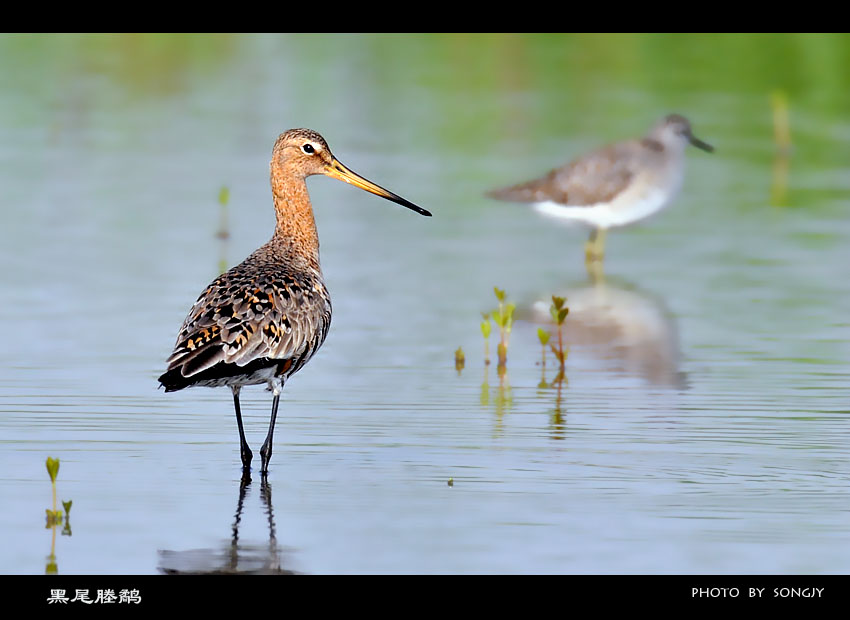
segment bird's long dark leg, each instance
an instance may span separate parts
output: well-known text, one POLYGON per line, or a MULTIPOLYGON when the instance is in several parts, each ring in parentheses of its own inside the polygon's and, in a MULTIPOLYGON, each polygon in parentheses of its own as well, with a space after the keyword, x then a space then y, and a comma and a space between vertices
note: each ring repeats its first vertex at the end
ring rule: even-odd
POLYGON ((240 438, 240 453, 243 466, 243 471, 249 471, 253 455, 247 443, 244 431, 239 400, 240 386, 232 386, 235 410, 240 438))
POLYGON ((272 406, 270 425, 267 436, 260 450, 262 462, 261 469, 261 475, 267 474, 273 446, 273 436, 275 425, 282 384, 279 379, 271 384, 272 389, 274 396, 272 406))

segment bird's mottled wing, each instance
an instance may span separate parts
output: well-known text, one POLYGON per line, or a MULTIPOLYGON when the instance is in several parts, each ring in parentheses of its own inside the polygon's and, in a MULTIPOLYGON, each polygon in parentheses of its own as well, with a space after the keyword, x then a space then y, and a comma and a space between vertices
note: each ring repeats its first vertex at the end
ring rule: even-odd
POLYGON ((173 352, 167 361, 169 370, 179 367, 184 378, 194 375, 222 362, 242 367, 259 358, 294 359, 301 366, 322 343, 329 329, 331 309, 329 297, 319 275, 297 279, 255 266, 247 270, 243 264, 220 276, 200 295, 183 323, 173 352))
POLYGON ((611 145, 591 153, 560 168, 554 169, 541 178, 486 193, 489 197, 501 200, 521 202, 544 202, 549 201, 571 206, 590 206, 597 203, 609 201, 627 186, 635 175, 636 152, 641 146, 633 141, 611 145))

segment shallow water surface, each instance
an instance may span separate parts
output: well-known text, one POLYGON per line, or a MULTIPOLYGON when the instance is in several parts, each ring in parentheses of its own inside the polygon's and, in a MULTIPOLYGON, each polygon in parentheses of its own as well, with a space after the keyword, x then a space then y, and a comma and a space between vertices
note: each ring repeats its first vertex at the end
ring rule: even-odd
MULTIPOLYGON (((0 70, 12 87, 0 93, 1 248, 4 334, 0 398, 0 530, 6 534, 0 573, 44 573, 51 550, 58 573, 842 573, 850 571, 848 420, 848 156, 847 39, 836 38, 432 36, 2 36, 0 70), (325 346, 283 391, 269 479, 243 480, 230 391, 198 388, 167 395, 156 387, 182 318, 206 283, 268 239, 274 223, 268 179, 268 158, 277 133, 299 125, 320 130, 343 164, 435 213, 430 220, 328 178, 309 179, 335 317, 325 346), (686 114, 716 154, 690 150, 685 186, 674 206, 641 225, 609 233, 604 280, 590 281, 582 265, 585 230, 554 225, 519 205, 487 200, 484 190, 533 177, 600 143, 642 134, 654 120, 672 110, 686 114), (494 284, 518 306, 505 375, 484 364, 479 314, 495 308, 494 284), (536 329, 546 321, 552 294, 567 296, 569 355, 563 382, 551 353, 543 369, 536 329), (794 146, 789 160, 775 155, 769 93, 778 89, 789 99, 794 146), (44 528, 52 493, 44 464, 47 456, 59 457, 58 500, 71 499, 70 536, 44 528), (222 185, 231 193, 224 220, 216 198, 222 185), (456 372, 451 356, 461 345, 467 365, 456 372)), ((266 432, 271 395, 255 386, 242 391, 246 430, 255 455, 266 432)))

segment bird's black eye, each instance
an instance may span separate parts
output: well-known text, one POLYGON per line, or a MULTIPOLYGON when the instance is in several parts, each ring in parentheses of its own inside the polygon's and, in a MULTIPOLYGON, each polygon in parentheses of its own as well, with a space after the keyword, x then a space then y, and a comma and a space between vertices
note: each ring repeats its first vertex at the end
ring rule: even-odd
POLYGON ((302 147, 303 152, 307 154, 313 154, 315 151, 314 147, 309 143, 305 143, 302 147))

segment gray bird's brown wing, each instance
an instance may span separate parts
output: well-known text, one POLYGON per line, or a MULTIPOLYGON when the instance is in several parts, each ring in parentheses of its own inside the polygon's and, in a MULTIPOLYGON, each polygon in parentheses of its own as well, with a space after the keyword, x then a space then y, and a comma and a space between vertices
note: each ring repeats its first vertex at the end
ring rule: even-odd
POLYGON ((527 182, 488 192, 489 197, 501 200, 521 202, 543 202, 550 201, 571 206, 588 206, 602 202, 608 202, 628 185, 635 175, 635 164, 640 143, 635 141, 613 144, 593 152, 562 167, 553 170, 542 177, 527 182))
POLYGON ((302 274, 296 279, 270 266, 251 264, 247 261, 215 279, 197 299, 181 327, 173 353, 167 360, 168 372, 178 367, 183 377, 191 377, 221 362, 242 367, 260 358, 291 359, 298 363, 288 371, 290 375, 299 369, 324 341, 330 324, 331 308, 329 297, 318 272, 307 277, 302 274))

